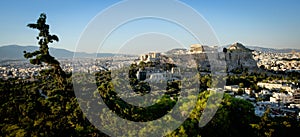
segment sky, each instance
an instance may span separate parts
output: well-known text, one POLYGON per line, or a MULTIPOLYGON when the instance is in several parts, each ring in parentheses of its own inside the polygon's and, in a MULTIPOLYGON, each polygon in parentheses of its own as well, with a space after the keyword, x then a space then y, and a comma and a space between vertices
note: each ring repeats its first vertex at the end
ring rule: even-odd
MULTIPOLYGON (((29 23, 35 23, 37 19, 42 12, 47 14, 47 22, 50 26, 50 33, 57 35, 60 39, 59 43, 54 43, 48 46, 57 48, 61 48, 73 51, 77 50, 89 52, 99 51, 106 52, 111 52, 122 51, 122 46, 130 45, 127 43, 136 43, 141 44, 141 42, 133 42, 143 40, 151 35, 155 38, 149 40, 159 40, 187 47, 195 42, 192 37, 185 37, 187 32, 185 32, 172 23, 155 19, 151 19, 137 20, 124 25, 111 33, 111 37, 105 42, 109 46, 105 46, 101 49, 89 48, 78 48, 77 45, 83 33, 96 16, 105 11, 117 3, 127 1, 111 0, 92 0, 88 1, 80 0, 68 0, 64 1, 54 0, 29 0, 25 1, 11 0, 2 0, 0 3, 0 46, 15 44, 24 46, 31 45, 37 45, 36 36, 38 32, 25 26, 29 23), (134 32, 139 35, 129 35, 129 32, 134 32), (161 34, 156 32, 165 32, 170 35, 161 34), (177 42, 179 37, 184 42, 177 42), (142 35, 148 30, 149 34, 142 35), (108 44, 119 45, 114 47, 108 44), (160 36, 166 40, 159 39, 160 36), (147 24, 152 27, 145 26, 147 24), (121 43, 120 39, 124 39, 121 43)), ((300 48, 300 0, 247 0, 249 1, 240 0, 179 0, 200 14, 214 32, 219 42, 220 46, 239 42, 245 45, 266 47, 273 48, 300 48)), ((137 12, 144 9, 135 9, 128 10, 128 12, 137 12)), ((123 49, 127 49, 133 52, 135 48, 124 47, 123 49)), ((160 5, 160 1, 153 1, 154 4, 160 5)), ((123 10, 120 16, 126 13, 123 10)), ((166 9, 173 7, 165 6, 166 9)), ((164 12, 163 8, 158 10, 164 12)), ((191 17, 190 22, 194 22, 191 17)), ((154 44, 159 44, 159 42, 154 42, 154 44)))

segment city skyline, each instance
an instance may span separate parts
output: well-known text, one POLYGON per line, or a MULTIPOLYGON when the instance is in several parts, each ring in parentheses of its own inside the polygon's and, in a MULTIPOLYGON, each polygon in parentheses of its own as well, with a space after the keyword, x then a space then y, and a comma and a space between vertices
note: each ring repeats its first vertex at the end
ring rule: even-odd
MULTIPOLYGON (((245 45, 254 46, 258 46, 270 48, 294 48, 299 49, 299 39, 296 37, 300 35, 300 16, 298 16, 300 10, 296 8, 299 2, 294 0, 284 1, 242 1, 244 2, 234 0, 225 2, 219 1, 215 2, 201 1, 196 1, 180 0, 195 10, 204 18, 215 32, 216 36, 219 40, 221 46, 227 45, 236 42, 240 42, 245 45)), ((60 42, 49 45, 50 47, 61 48, 73 51, 75 50, 77 42, 88 23, 99 13, 120 1, 115 0, 111 1, 90 1, 89 3, 81 1, 64 2, 52 1, 20 1, 2 1, 3 8, 0 9, 1 18, 0 25, 1 30, 0 35, 1 37, 0 46, 14 44, 26 46, 27 45, 37 45, 36 36, 37 32, 26 27, 27 23, 33 23, 40 13, 44 12, 48 15, 47 22, 50 26, 50 32, 59 36, 60 42)), ((134 30, 142 30, 142 26, 133 23, 126 26, 129 28, 135 26, 134 30)), ((184 44, 186 47, 196 42, 187 38, 184 44)), ((171 26, 167 23, 156 22, 152 20, 150 23, 157 23, 157 26, 171 26)), ((118 50, 112 48, 106 52, 118 50)), ((161 29, 154 26, 154 29, 161 29)), ((169 29, 165 27, 166 31, 169 29)), ((174 28, 170 27, 169 30, 174 28)))

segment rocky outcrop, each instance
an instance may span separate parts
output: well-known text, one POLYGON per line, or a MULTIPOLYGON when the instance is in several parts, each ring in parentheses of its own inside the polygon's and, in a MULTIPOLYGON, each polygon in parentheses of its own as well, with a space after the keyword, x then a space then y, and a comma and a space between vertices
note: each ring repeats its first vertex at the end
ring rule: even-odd
POLYGON ((235 43, 230 46, 225 54, 226 54, 226 57, 225 57, 228 70, 230 72, 238 69, 243 70, 253 71, 258 69, 257 64, 257 63, 253 58, 252 54, 252 50, 251 50, 247 48, 243 45, 239 43, 235 43))
MULTIPOLYGON (((167 56, 173 59, 174 64, 181 64, 184 66, 188 66, 192 64, 197 64, 197 68, 201 71, 207 71, 224 70, 224 66, 227 67, 227 72, 241 71, 240 72, 247 70, 250 71, 254 71, 258 70, 257 63, 253 58, 252 54, 252 50, 246 48, 243 44, 239 43, 234 43, 225 50, 222 51, 224 52, 218 52, 217 48, 213 47, 210 47, 200 46, 202 50, 199 50, 202 52, 193 52, 193 54, 188 53, 184 54, 172 54, 170 51, 167 56), (213 66, 215 68, 210 68, 213 66)), ((191 47, 195 48, 199 47, 199 45, 192 45, 191 47)))
POLYGON ((229 45, 228 51, 241 52, 251 52, 253 51, 249 49, 244 46, 243 44, 237 42, 235 43, 230 46, 229 45))

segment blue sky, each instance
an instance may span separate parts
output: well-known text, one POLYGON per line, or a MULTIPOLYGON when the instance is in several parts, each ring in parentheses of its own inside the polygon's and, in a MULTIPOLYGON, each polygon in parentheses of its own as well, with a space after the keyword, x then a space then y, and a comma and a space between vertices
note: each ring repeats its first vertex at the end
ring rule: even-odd
MULTIPOLYGON (((247 0, 249 1, 238 0, 180 0, 184 3, 193 8, 205 18, 213 29, 221 45, 227 45, 235 42, 239 42, 248 45, 277 48, 299 48, 300 40, 300 1, 296 0, 247 0)), ((74 51, 81 34, 90 21, 99 13, 110 6, 121 1, 115 0, 93 0, 89 1, 77 0, 68 0, 64 1, 52 0, 29 0, 25 1, 9 0, 0 1, 0 45, 8 45, 12 44, 25 45, 37 45, 36 39, 37 31, 27 28, 26 24, 35 22, 41 12, 47 13, 47 21, 50 26, 51 33, 58 35, 60 39, 60 42, 52 44, 53 47, 62 48, 74 51)))

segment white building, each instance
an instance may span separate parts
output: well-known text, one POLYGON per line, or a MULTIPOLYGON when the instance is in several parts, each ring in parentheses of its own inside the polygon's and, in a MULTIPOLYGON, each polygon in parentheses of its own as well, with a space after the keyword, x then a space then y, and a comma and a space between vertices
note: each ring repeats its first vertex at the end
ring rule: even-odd
POLYGON ((257 86, 264 88, 271 89, 280 89, 282 86, 282 84, 277 84, 267 83, 259 82, 258 81, 257 86))
POLYGON ((229 91, 238 92, 239 88, 239 86, 237 85, 227 85, 229 86, 225 86, 224 89, 229 91))
POLYGON ((273 95, 274 96, 270 97, 270 102, 277 103, 277 102, 281 102, 285 104, 286 103, 291 103, 293 100, 293 96, 291 94, 279 93, 273 93, 273 95))
POLYGON ((158 61, 161 55, 161 53, 151 52, 150 53, 141 55, 140 57, 140 61, 142 61, 146 63, 149 62, 153 62, 158 61))

